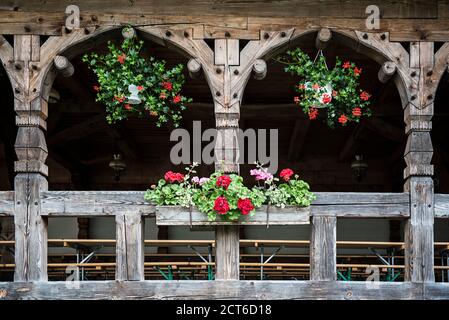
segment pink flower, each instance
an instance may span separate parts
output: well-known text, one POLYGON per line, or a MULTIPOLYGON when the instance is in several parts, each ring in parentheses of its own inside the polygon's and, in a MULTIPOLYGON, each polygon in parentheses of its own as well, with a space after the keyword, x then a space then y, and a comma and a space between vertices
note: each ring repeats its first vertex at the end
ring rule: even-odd
POLYGON ((273 180, 273 175, 263 170, 258 169, 254 169, 250 170, 250 176, 255 176, 255 178, 257 181, 261 180, 265 181, 269 181, 273 180))
POLYGON ((200 180, 198 176, 193 176, 195 177, 192 177, 191 181, 196 184, 200 184, 199 183, 200 180))
POLYGON ((300 101, 300 98, 297 96, 294 97, 294 102, 297 103, 300 101))
POLYGON ((143 86, 137 86, 137 88, 140 92, 141 91, 144 89, 143 86))
POLYGON ((317 84, 313 84, 312 87, 312 89, 317 90, 321 89, 319 88, 321 87, 317 84))
POLYGON ((208 179, 210 178, 204 177, 202 177, 201 179, 200 177, 199 184, 202 185, 210 180, 208 179))
POLYGON ((325 93, 322 96, 322 103, 327 104, 331 102, 332 98, 329 94, 325 93))

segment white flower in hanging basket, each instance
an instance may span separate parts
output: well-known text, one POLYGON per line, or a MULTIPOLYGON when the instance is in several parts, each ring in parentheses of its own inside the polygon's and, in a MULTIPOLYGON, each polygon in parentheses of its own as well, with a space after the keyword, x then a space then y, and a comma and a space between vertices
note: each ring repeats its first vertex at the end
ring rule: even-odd
POLYGON ((312 94, 312 97, 315 98, 316 102, 314 105, 315 108, 326 108, 328 104, 332 101, 332 95, 333 89, 330 83, 329 83, 324 86, 320 86, 316 84, 312 85, 311 82, 306 82, 304 85, 305 90, 310 94, 312 94))

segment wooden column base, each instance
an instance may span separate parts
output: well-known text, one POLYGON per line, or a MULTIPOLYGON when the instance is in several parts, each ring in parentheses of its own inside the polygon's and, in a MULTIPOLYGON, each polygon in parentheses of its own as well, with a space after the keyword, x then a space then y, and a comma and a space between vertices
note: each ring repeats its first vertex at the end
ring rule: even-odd
POLYGON ((215 231, 216 239, 216 273, 215 280, 239 280, 239 226, 217 226, 215 231))

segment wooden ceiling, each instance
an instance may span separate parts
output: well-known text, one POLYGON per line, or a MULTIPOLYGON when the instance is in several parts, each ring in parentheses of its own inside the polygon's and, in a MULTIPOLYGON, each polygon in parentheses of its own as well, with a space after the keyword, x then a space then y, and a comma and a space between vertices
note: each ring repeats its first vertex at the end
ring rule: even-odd
MULTIPOLYGON (((383 86, 377 79, 379 64, 333 40, 324 53, 331 68, 335 62, 335 57, 353 61, 363 69, 361 87, 373 94, 372 117, 361 122, 332 130, 320 122, 310 122, 292 102, 295 94, 293 88, 298 79, 284 72, 283 66, 273 60, 268 60, 268 75, 263 81, 249 80, 243 100, 240 124, 243 129, 252 128, 279 129, 279 155, 280 167, 288 166, 300 172, 316 191, 402 191, 402 171, 405 166, 402 156, 405 145, 404 123, 400 99, 393 81, 383 86), (354 179, 349 166, 355 154, 363 154, 370 167, 366 179, 358 184, 354 179)), ((155 182, 163 172, 174 168, 169 159, 170 148, 175 144, 169 140, 170 131, 167 127, 157 128, 152 118, 132 119, 115 126, 107 126, 104 116, 104 107, 95 101, 95 93, 92 88, 96 83, 95 76, 77 56, 72 61, 75 67, 75 74, 70 78, 57 77, 54 87, 62 96, 58 103, 49 105, 48 131, 47 136, 49 151, 50 189, 142 189, 155 182), (128 165, 127 171, 120 183, 114 183, 108 164, 116 148, 124 154, 128 165)), ((436 101, 433 136, 436 151, 440 154, 434 157, 437 178, 441 176, 439 188, 449 192, 449 175, 447 169, 449 162, 449 144, 446 138, 449 132, 445 123, 447 117, 448 77, 444 77, 436 101)), ((182 93, 193 98, 194 102, 184 113, 182 127, 191 130, 193 120, 201 120, 202 129, 215 127, 211 94, 204 78, 191 80, 186 73, 186 83, 182 93)), ((145 42, 145 53, 166 60, 169 66, 187 62, 186 57, 153 43, 145 42)), ((298 45, 313 57, 316 53, 314 46, 314 34, 310 34, 298 45)), ((12 97, 9 93, 7 99, 3 100, 3 110, 13 110, 12 97)), ((213 170, 213 166, 202 166, 199 174, 208 174, 213 170)), ((94 50, 101 52, 105 47, 105 43, 98 43, 94 50)), ((6 76, 1 76, 2 88, 8 87, 6 76)), ((14 116, 11 112, 7 121, 4 117, 3 122, 13 122, 14 116)), ((250 166, 244 165, 241 170, 244 177, 250 166)), ((12 139, 4 145, 11 147, 12 139)))

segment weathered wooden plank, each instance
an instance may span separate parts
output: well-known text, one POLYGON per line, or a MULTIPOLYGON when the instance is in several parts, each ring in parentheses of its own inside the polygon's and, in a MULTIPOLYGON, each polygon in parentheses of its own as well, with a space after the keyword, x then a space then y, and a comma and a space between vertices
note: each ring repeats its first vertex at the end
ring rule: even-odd
POLYGON ((0 216, 9 215, 13 215, 14 213, 14 191, 1 191, 0 194, 0 216))
POLYGON ((200 280, 190 281, 158 281, 91 281, 79 282, 79 289, 67 288, 67 282, 45 282, 25 283, 1 282, 0 289, 3 294, 1 299, 6 300, 27 299, 72 299, 76 300, 95 299, 127 299, 166 300, 203 299, 220 300, 224 299, 243 300, 329 299, 336 300, 387 300, 410 299, 449 299, 448 284, 436 283, 425 287, 425 295, 423 284, 404 282, 374 282, 312 281, 204 281, 200 280))
POLYGON ((144 192, 140 191, 52 191, 43 193, 42 198, 42 215, 53 216, 101 216, 114 215, 117 213, 137 212, 145 216, 155 214, 155 207, 144 200, 144 192))
MULTIPOLYGON (((271 206, 270 207, 267 215, 267 206, 263 206, 257 210, 255 215, 251 216, 242 216, 238 221, 231 223, 234 225, 290 225, 309 224, 310 208, 305 208, 289 207, 284 209, 271 206)), ((156 223, 159 225, 189 225, 191 222, 191 225, 229 225, 230 223, 226 221, 216 220, 218 221, 208 221, 206 215, 193 208, 191 214, 188 208, 176 206, 165 206, 161 207, 156 207, 156 223)))
POLYGON ((435 209, 434 214, 435 214, 435 218, 449 218, 449 195, 447 194, 435 194, 434 196, 435 202, 435 206, 434 204, 435 209))
POLYGON ((410 190, 411 202, 410 208, 411 212, 410 216, 405 225, 404 235, 405 245, 405 280, 415 282, 431 282, 435 281, 434 268, 434 211, 433 205, 434 201, 433 186, 433 180, 429 177, 411 177, 408 182, 410 190))
MULTIPOLYGON (((42 214, 49 216, 100 216, 113 215, 118 212, 139 212, 143 215, 152 215, 156 212, 154 206, 143 200, 144 192, 140 191, 52 191, 42 193, 42 214)), ((409 217, 409 193, 344 193, 316 192, 317 198, 310 207, 311 215, 335 215, 341 217, 409 217)), ((279 216, 276 212, 286 211, 270 206, 269 224, 286 224, 291 217, 279 216)), ((291 223, 308 223, 308 217, 302 209, 296 209, 290 213, 294 215, 291 223)), ((266 206, 258 210, 258 214, 251 218, 259 224, 266 224, 266 206)), ((187 209, 176 208, 173 213, 183 212, 181 216, 176 218, 179 223, 191 220, 187 209)), ((192 224, 203 223, 205 215, 193 209, 192 214, 192 224)), ((243 217, 242 223, 251 224, 246 222, 248 218, 243 217)))
POLYGON ((320 281, 331 281, 336 280, 336 257, 337 253, 336 242, 336 226, 337 218, 329 216, 314 216, 312 219, 312 224, 310 246, 310 279, 320 281))
POLYGON ((139 212, 135 213, 120 213, 115 216, 116 220, 116 236, 117 240, 116 245, 116 280, 122 281, 127 280, 135 280, 137 281, 145 279, 144 270, 144 240, 145 236, 144 231, 144 220, 139 212))
POLYGON ((240 258, 239 241, 239 227, 235 225, 229 226, 216 226, 215 234, 216 242, 216 251, 215 258, 216 267, 215 280, 239 280, 239 271, 240 267, 239 262, 240 258))
POLYGON ((46 178, 37 173, 20 173, 15 178, 15 211, 14 215, 15 221, 15 273, 14 277, 15 281, 47 281, 47 218, 40 215, 41 211, 40 196, 43 190, 48 190, 48 184, 46 178))
MULTIPOLYGON (((348 1, 335 0, 319 1, 302 0, 270 1, 257 0, 245 1, 223 0, 186 2, 181 0, 150 1, 142 0, 136 0, 131 3, 127 0, 118 0, 108 4, 107 12, 112 14, 117 13, 152 14, 160 14, 171 15, 175 13, 196 14, 200 12, 206 15, 235 15, 271 17, 307 17, 311 16, 320 17, 329 17, 338 16, 346 18, 357 17, 366 19, 365 8, 371 4, 370 0, 348 1)), ((387 18, 437 18, 438 8, 437 0, 430 0, 426 1, 420 0, 408 1, 380 0, 375 3, 382 9, 382 17, 387 18)), ((54 0, 46 1, 43 7, 41 3, 30 0, 23 0, 1 5, 1 9, 10 11, 53 12, 64 12, 66 6, 73 3, 67 0, 60 1, 54 0)), ((81 0, 76 2, 82 11, 99 12, 105 12, 104 6, 101 2, 95 1, 81 0)))

